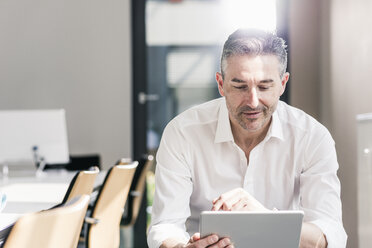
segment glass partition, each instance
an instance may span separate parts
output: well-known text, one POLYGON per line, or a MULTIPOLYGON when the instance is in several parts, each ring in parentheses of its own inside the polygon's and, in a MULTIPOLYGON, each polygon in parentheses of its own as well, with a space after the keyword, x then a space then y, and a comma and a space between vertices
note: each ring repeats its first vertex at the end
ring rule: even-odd
POLYGON ((147 66, 147 85, 148 117, 147 146, 149 151, 156 151, 163 129, 170 120, 178 114, 192 106, 219 97, 215 75, 219 68, 219 62, 223 44, 229 34, 239 28, 255 28, 267 30, 276 30, 276 0, 184 0, 180 1, 148 0, 146 4, 146 22, 147 66))

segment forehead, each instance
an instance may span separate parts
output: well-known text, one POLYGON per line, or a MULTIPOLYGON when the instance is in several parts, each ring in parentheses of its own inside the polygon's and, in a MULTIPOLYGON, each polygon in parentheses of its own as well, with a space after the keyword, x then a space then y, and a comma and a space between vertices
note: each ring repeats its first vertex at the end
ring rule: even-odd
POLYGON ((224 68, 224 72, 226 75, 237 76, 269 76, 274 77, 279 76, 279 61, 275 55, 261 55, 257 56, 245 55, 234 55, 227 58, 224 68))

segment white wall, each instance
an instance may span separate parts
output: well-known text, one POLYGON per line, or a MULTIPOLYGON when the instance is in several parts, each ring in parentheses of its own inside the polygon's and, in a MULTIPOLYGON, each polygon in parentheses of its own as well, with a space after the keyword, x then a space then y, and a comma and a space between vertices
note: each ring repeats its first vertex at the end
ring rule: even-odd
POLYGON ((290 41, 290 72, 290 100, 291 104, 304 110, 315 118, 319 120, 320 96, 319 97, 320 77, 320 71, 319 62, 320 48, 319 50, 320 40, 319 25, 320 21, 319 6, 321 0, 291 0, 290 3, 289 29, 290 41))
POLYGON ((331 62, 330 81, 331 93, 330 97, 332 100, 330 107, 333 114, 332 118, 335 141, 336 139, 340 163, 342 167, 341 179, 344 185, 344 209, 345 221, 349 227, 350 242, 348 247, 357 247, 357 209, 356 205, 357 201, 357 190, 364 190, 362 189, 357 189, 357 158, 356 125, 355 116, 361 113, 372 112, 372 86, 371 82, 372 54, 372 35, 369 30, 372 23, 372 2, 364 0, 339 0, 331 2, 331 62))
POLYGON ((102 155, 104 167, 110 167, 118 158, 131 155, 131 75, 130 22, 130 0, 108 0, 103 1, 95 0, 68 0, 64 1, 50 0, 1 0, 0 8, 0 109, 31 109, 66 108, 70 154, 98 153, 102 155))
POLYGON ((344 225, 349 237, 347 247, 352 248, 358 247, 358 221, 357 190, 364 190, 357 188, 357 141, 355 116, 361 113, 372 112, 372 88, 370 71, 372 67, 372 35, 369 29, 372 22, 372 1, 360 0, 341 0, 333 1, 311 0, 291 0, 291 25, 292 79, 291 98, 292 104, 299 107, 312 114, 328 127, 335 140, 340 168, 338 174, 341 181, 344 225))

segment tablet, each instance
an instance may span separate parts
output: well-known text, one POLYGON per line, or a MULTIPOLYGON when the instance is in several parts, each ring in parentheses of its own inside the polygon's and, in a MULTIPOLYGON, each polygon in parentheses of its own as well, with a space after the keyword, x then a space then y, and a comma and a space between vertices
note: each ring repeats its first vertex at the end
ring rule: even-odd
POLYGON ((220 237, 229 237, 232 241, 235 248, 274 248, 298 248, 299 244, 303 215, 304 215, 302 211, 281 211, 263 212, 229 211, 203 211, 200 216, 200 233, 202 238, 211 234, 216 234, 220 237))

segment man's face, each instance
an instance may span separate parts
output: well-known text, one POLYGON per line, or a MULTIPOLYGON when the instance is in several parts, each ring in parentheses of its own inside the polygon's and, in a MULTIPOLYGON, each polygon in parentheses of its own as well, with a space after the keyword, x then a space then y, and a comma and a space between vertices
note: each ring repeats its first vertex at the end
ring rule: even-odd
POLYGON ((289 76, 286 72, 282 78, 279 74, 279 63, 277 58, 273 55, 266 55, 251 57, 253 56, 244 55, 240 56, 232 56, 227 59, 224 68, 224 80, 220 73, 215 74, 221 96, 225 96, 230 120, 233 127, 240 127, 249 132, 256 133, 260 133, 269 125, 272 115, 275 110, 280 97, 283 93, 289 76))

